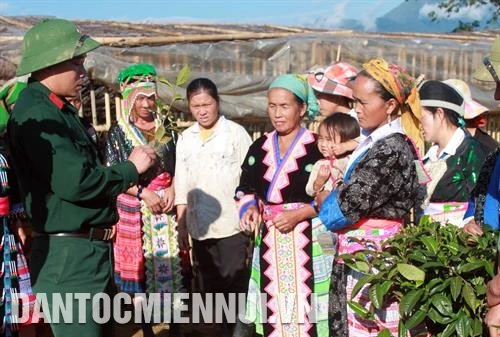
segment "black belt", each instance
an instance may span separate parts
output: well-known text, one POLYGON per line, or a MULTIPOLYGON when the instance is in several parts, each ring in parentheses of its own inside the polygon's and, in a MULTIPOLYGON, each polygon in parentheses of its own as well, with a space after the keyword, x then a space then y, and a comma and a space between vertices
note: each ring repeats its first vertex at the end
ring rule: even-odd
POLYGON ((86 231, 65 232, 51 233, 47 233, 33 232, 33 238, 40 237, 72 237, 83 238, 91 240, 102 241, 107 241, 112 239, 113 235, 113 228, 91 228, 90 230, 86 231))

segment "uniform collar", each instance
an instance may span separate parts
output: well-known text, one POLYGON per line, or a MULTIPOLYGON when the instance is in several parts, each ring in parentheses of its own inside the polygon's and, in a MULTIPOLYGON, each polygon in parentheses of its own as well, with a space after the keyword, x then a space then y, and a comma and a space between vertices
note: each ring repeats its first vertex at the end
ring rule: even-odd
POLYGON ((66 107, 75 108, 65 100, 54 93, 48 88, 40 82, 31 78, 28 81, 28 85, 30 88, 43 93, 43 94, 49 98, 49 99, 58 109, 63 110, 64 107, 68 108, 66 107))

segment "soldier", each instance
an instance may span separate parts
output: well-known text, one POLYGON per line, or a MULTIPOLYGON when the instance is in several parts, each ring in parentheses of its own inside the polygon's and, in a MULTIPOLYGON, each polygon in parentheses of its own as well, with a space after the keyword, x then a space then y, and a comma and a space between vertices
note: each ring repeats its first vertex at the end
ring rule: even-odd
POLYGON ((92 296, 98 293, 107 293, 112 279, 110 240, 112 233, 111 227, 118 219, 115 205, 117 195, 138 183, 138 176, 149 168, 156 159, 154 150, 147 146, 136 147, 127 161, 106 168, 100 161, 97 149, 78 118, 77 111, 64 97, 75 97, 82 88, 83 79, 86 73, 83 65, 87 53, 99 47, 99 43, 88 36, 82 34, 72 22, 59 19, 48 19, 38 23, 26 32, 23 41, 22 59, 17 70, 17 76, 31 73, 27 88, 20 95, 8 124, 9 140, 12 151, 14 169, 19 179, 27 214, 31 219, 33 230, 33 244, 31 254, 31 268, 33 289, 36 294, 45 293, 51 312, 58 297, 64 300, 68 294, 73 308, 72 319, 54 323, 55 316, 51 315, 51 326, 55 337, 64 336, 110 336, 111 332, 104 332, 105 328, 92 319, 92 296), (85 306, 79 311, 79 301, 72 293, 90 293, 90 299, 84 300, 85 306))

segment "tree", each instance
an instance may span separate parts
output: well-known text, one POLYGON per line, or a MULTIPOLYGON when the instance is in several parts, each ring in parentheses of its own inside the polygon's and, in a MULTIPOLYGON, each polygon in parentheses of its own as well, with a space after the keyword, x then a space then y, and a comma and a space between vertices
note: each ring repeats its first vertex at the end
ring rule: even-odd
MULTIPOLYGON (((445 12, 447 17, 449 17, 454 14, 474 8, 486 7, 490 8, 489 15, 486 22, 488 24, 497 23, 500 16, 500 0, 442 0, 438 5, 439 8, 445 12)), ((477 19, 469 22, 460 21, 455 31, 470 31, 480 27, 480 23, 477 19)), ((428 14, 432 21, 439 20, 440 14, 435 11, 433 11, 428 14)))

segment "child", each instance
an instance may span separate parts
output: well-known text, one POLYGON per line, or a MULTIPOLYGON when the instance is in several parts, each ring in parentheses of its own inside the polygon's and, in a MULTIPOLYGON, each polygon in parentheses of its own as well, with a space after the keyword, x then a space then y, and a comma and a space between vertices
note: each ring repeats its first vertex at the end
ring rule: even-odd
POLYGON ((360 136, 360 129, 356 119, 346 114, 340 113, 336 113, 324 119, 321 123, 318 130, 319 135, 318 142, 318 149, 325 158, 316 162, 311 172, 306 188, 306 193, 311 196, 315 196, 318 193, 324 190, 331 191, 342 181, 349 158, 351 152, 347 152, 338 157, 334 156, 332 148, 336 145, 352 140, 354 140, 360 136))

